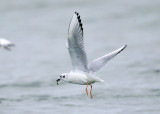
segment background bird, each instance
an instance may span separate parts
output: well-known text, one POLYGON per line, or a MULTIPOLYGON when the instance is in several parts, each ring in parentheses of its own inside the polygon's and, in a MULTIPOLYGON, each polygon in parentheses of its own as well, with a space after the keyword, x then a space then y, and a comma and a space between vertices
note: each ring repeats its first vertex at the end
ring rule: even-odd
POLYGON ((11 46, 12 47, 16 45, 14 44, 8 40, 4 38, 0 38, 0 47, 2 47, 7 50, 11 50, 11 46))

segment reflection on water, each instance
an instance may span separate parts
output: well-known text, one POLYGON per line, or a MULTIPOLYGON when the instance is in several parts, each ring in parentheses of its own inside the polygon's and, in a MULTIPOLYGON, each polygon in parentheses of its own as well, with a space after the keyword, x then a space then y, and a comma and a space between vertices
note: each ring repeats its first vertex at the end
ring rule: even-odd
POLYGON ((160 45, 159 32, 160 26, 159 17, 159 1, 148 1, 142 0, 137 2, 124 0, 122 1, 108 1, 104 0, 96 1, 87 1, 83 0, 79 1, 67 1, 63 0, 61 1, 45 0, 47 1, 37 0, 33 1, 27 0, 20 1, 22 0, 12 1, 6 0, 0 2, 0 37, 4 37, 16 44, 16 47, 10 52, 0 48, 0 114, 8 114, 12 113, 19 114, 51 114, 55 113, 62 114, 81 114, 81 112, 95 114, 99 113, 104 114, 108 113, 113 114, 121 113, 126 114, 156 114, 160 113, 159 106, 160 108, 160 87, 159 78, 160 70, 159 50, 160 45), (62 82, 57 86, 55 81, 62 72, 69 72, 71 69, 71 64, 68 52, 65 45, 67 38, 67 31, 71 17, 75 11, 79 12, 82 19, 84 30, 85 47, 88 54, 89 61, 108 53, 126 44, 128 45, 127 49, 107 64, 104 68, 98 75, 105 81, 103 84, 99 83, 93 85, 93 101, 85 93, 85 86, 69 84, 62 82))

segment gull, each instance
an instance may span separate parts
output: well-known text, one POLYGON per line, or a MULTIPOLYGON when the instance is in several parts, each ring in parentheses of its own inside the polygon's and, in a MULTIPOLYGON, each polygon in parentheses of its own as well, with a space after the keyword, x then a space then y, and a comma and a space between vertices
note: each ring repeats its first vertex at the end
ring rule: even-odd
POLYGON ((11 47, 16 46, 8 40, 4 38, 0 38, 0 47, 2 47, 7 50, 11 50, 10 46, 11 47))
POLYGON ((97 72, 110 60, 126 48, 127 45, 125 45, 118 49, 112 52, 94 60, 90 63, 88 65, 87 56, 84 47, 83 29, 82 24, 79 13, 75 12, 70 22, 69 28, 68 31, 68 39, 67 46, 70 56, 72 64, 72 70, 68 73, 62 73, 58 79, 55 81, 57 81, 57 85, 60 80, 62 80, 65 82, 76 84, 85 85, 87 85, 85 90, 87 95, 88 95, 88 91, 87 89, 89 84, 91 86, 90 93, 91 100, 93 98, 92 91, 92 84, 96 82, 104 82, 103 80, 96 76, 97 72))

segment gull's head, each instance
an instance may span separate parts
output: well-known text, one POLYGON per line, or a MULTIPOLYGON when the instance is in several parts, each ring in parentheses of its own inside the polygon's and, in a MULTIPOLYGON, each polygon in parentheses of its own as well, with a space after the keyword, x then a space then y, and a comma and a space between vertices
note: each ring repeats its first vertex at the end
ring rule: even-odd
POLYGON ((62 73, 58 79, 56 81, 58 86, 58 82, 61 80, 66 81, 68 80, 68 73, 62 73))
POLYGON ((66 81, 67 81, 68 77, 68 73, 62 73, 60 76, 61 80, 66 81))

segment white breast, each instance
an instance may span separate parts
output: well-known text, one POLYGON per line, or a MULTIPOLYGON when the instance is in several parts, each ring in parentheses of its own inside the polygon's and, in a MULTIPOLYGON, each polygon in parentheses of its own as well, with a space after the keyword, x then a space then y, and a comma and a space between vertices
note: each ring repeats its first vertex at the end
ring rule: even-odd
POLYGON ((68 78, 68 82, 78 84, 82 84, 83 85, 87 83, 87 76, 83 73, 78 73, 80 72, 74 73, 76 72, 70 72, 68 78))

